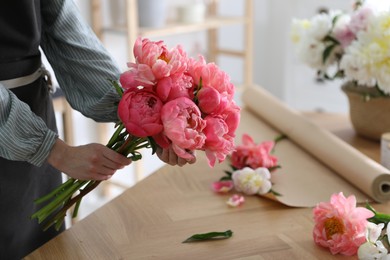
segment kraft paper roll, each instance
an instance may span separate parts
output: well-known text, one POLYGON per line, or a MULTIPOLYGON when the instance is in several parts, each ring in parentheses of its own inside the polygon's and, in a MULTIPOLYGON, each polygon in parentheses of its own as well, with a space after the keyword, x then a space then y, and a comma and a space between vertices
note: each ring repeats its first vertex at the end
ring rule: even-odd
MULTIPOLYGON (((242 97, 245 109, 249 110, 264 121, 275 129, 265 135, 258 134, 257 138, 270 138, 278 133, 282 133, 288 136, 289 143, 281 143, 277 145, 276 150, 282 169, 273 181, 275 190, 283 195, 278 198, 282 203, 293 206, 313 206, 320 201, 328 201, 331 194, 342 191, 345 195, 354 194, 359 202, 363 202, 371 198, 378 202, 387 202, 390 198, 390 171, 378 163, 363 154, 328 131, 319 127, 303 116, 299 112, 292 109, 260 87, 251 87, 244 90, 242 97)), ((252 135, 259 132, 248 125, 253 125, 254 119, 247 119, 243 116, 243 125, 248 120, 246 128, 252 135)), ((257 122, 254 127, 264 132, 271 131, 262 123, 257 122)))

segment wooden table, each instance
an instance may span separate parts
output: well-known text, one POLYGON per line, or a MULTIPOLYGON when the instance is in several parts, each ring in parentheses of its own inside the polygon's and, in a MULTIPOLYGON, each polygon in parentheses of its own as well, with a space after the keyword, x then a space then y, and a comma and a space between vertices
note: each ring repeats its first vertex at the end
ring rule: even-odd
MULTIPOLYGON (((210 169, 203 154, 198 152, 197 164, 183 167, 165 166, 69 229, 31 254, 25 259, 247 259, 349 259, 348 257, 331 255, 329 251, 315 245, 312 238, 312 208, 290 208, 270 200, 254 196, 247 196, 245 204, 237 208, 230 208, 225 204, 230 195, 216 195, 210 188, 211 183, 223 176, 223 170, 228 169, 227 162, 210 169), (192 234, 214 231, 224 231, 230 229, 235 233, 231 239, 184 244, 180 243, 192 234)), ((379 160, 379 143, 361 139, 355 135, 346 116, 314 113, 306 113, 307 116, 353 145, 375 160, 379 160)), ((375 205, 377 210, 390 212, 387 204, 375 205)))

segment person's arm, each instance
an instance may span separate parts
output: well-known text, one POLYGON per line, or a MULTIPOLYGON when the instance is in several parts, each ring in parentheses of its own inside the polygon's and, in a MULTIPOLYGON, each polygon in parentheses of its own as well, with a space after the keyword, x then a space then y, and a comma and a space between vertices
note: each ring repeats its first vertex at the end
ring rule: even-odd
POLYGON ((35 115, 30 109, 28 105, 21 101, 9 90, 0 84, 0 156, 9 160, 22 161, 26 161, 34 165, 39 166, 45 161, 57 137, 57 134, 49 129, 41 118, 35 115))
POLYGON ((100 144, 91 144, 73 147, 68 145, 58 138, 57 134, 49 129, 41 118, 35 115, 30 109, 28 105, 18 99, 11 91, 0 85, 0 157, 10 160, 17 161, 26 161, 36 166, 41 166, 46 160, 54 167, 72 177, 78 179, 82 179, 105 180, 111 177, 116 171, 131 163, 131 161, 123 156, 100 144))
POLYGON ((120 74, 119 70, 115 63, 91 29, 80 14, 76 5, 71 0, 41 0, 42 18, 42 39, 41 46, 46 56, 54 71, 59 84, 71 106, 86 116, 96 121, 109 122, 115 122, 118 120, 116 108, 120 98, 113 87, 108 80, 117 80, 120 74))

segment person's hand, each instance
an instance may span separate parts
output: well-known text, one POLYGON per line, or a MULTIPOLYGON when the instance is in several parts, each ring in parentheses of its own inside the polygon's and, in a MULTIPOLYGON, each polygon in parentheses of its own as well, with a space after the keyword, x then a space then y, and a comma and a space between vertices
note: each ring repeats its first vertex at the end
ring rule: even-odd
POLYGON ((159 158, 164 162, 169 164, 173 166, 177 165, 179 166, 183 166, 188 163, 191 164, 195 163, 196 162, 196 158, 194 154, 193 157, 193 158, 189 160, 179 157, 178 156, 173 150, 172 147, 168 148, 169 149, 164 149, 158 146, 156 150, 156 153, 159 158))
POLYGON ((103 145, 94 143, 86 145, 73 147, 68 145, 58 138, 48 157, 48 161, 52 166, 75 179, 86 180, 107 180, 118 170, 130 164, 131 160, 103 145))

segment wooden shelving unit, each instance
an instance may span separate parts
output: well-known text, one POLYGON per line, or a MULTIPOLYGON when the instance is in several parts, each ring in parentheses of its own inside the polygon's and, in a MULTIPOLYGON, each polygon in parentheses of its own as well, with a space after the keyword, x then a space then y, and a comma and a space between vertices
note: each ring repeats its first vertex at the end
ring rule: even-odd
POLYGON ((244 86, 252 85, 253 81, 252 56, 253 58, 253 11, 254 7, 253 0, 243 0, 237 1, 237 4, 244 4, 244 14, 231 17, 222 16, 218 15, 218 7, 224 0, 213 0, 207 7, 208 11, 205 20, 200 23, 187 24, 175 23, 169 23, 165 26, 161 28, 143 28, 139 26, 138 21, 137 4, 138 0, 126 0, 126 21, 126 26, 120 27, 103 27, 101 22, 102 20, 102 13, 101 0, 91 0, 92 22, 92 26, 96 34, 101 38, 105 32, 110 31, 125 33, 127 37, 128 57, 128 61, 134 61, 132 54, 132 47, 137 37, 159 37, 172 35, 185 34, 201 31, 207 31, 208 35, 208 41, 207 45, 208 55, 208 60, 217 62, 218 55, 228 55, 242 58, 244 62, 243 71, 244 78, 242 84, 244 86), (218 29, 233 25, 242 25, 244 28, 244 45, 242 50, 233 50, 220 48, 218 41, 218 29))

